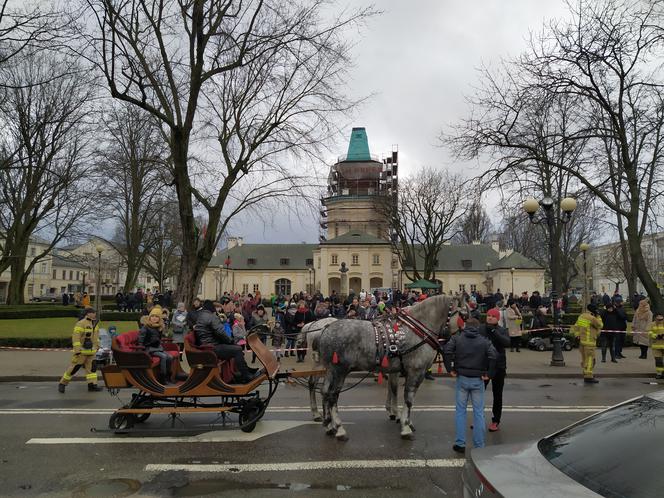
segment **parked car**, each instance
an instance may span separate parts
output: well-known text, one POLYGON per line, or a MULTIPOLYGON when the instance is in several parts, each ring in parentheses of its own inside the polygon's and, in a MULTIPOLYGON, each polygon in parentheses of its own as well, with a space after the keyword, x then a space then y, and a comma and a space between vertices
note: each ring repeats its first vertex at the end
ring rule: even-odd
POLYGON ((664 451, 664 431, 660 426, 664 416, 664 391, 659 391, 627 401, 582 420, 538 441, 518 444, 498 445, 472 450, 462 473, 464 498, 502 497, 519 498, 545 497, 550 498, 587 498, 600 496, 614 498, 661 498, 664 487, 664 451))
MULTIPOLYGON (((528 348, 533 350, 542 351, 552 350, 553 346, 552 337, 532 337, 528 342, 528 348)), ((573 343, 564 337, 561 340, 561 347, 566 351, 571 351, 573 347, 573 343)))
POLYGON ((33 297, 30 301, 35 302, 56 302, 60 300, 61 296, 57 295, 54 293, 45 293, 41 295, 33 297))

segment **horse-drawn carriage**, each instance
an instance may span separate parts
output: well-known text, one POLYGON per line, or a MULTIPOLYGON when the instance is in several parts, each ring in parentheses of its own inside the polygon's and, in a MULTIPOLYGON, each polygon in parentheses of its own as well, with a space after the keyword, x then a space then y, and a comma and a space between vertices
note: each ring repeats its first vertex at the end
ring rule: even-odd
POLYGON ((213 349, 196 345, 192 332, 185 337, 184 353, 190 369, 188 375, 184 375, 179 360, 180 353, 177 344, 164 343, 164 350, 172 356, 172 378, 163 383, 159 375, 159 358, 151 357, 138 342, 138 331, 127 332, 113 339, 112 348, 115 363, 101 368, 106 387, 113 392, 123 389, 135 389, 130 402, 112 414, 109 421, 109 428, 117 433, 128 432, 137 423, 145 422, 151 415, 164 414, 170 416, 174 425, 177 415, 192 413, 218 413, 224 417, 229 413, 239 414, 239 428, 246 432, 251 432, 262 417, 277 389, 280 380, 290 377, 307 377, 323 375, 325 370, 280 372, 280 366, 274 355, 261 341, 256 331, 252 329, 247 337, 247 343, 263 366, 258 373, 249 383, 238 383, 233 360, 219 360, 213 349), (258 388, 267 382, 268 391, 266 397, 261 397, 258 388))

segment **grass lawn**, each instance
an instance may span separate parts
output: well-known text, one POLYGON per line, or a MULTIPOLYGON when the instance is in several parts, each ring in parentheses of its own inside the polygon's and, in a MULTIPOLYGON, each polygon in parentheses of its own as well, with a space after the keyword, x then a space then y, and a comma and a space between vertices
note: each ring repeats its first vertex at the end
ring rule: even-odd
MULTIPOLYGON (((52 338, 65 338, 71 336, 76 319, 75 318, 46 318, 24 319, 10 319, 0 320, 0 338, 19 337, 52 338)), ((108 328, 109 325, 115 325, 120 333, 137 329, 137 323, 134 321, 117 321, 109 322, 101 321, 100 328, 108 328)))

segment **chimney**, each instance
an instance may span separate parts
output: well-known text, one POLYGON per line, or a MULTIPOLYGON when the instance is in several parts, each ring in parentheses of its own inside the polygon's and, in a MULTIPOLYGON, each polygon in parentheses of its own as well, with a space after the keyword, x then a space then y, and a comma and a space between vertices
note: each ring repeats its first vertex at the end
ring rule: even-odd
POLYGON ((482 243, 478 240, 473 240, 472 243, 472 245, 479 245, 482 243))
POLYGON ((240 247, 243 245, 243 237, 237 237, 237 246, 240 247))
POLYGON ((238 238, 236 237, 227 237, 227 248, 230 249, 242 244, 238 244, 238 238))
POLYGON ((493 250, 497 253, 500 253, 500 245, 498 241, 496 240, 494 240, 491 242, 491 246, 493 250))

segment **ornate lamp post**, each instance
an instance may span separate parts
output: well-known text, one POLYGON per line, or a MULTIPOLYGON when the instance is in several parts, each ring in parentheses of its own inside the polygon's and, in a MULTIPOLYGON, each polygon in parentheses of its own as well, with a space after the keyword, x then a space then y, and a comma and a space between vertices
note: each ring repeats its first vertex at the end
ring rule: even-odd
POLYGON ((104 246, 101 244, 97 244, 95 247, 96 251, 98 254, 97 281, 96 290, 96 296, 95 305, 97 320, 101 322, 101 309, 102 311, 101 302, 101 256, 104 250, 104 246))
POLYGON ((555 302, 558 297, 560 283, 559 266, 559 250, 555 247, 553 233, 555 229, 556 221, 564 224, 570 221, 572 213, 576 208, 577 203, 575 199, 568 197, 562 199, 558 204, 563 217, 558 216, 558 209, 554 209, 555 201, 548 196, 539 201, 531 197, 523 203, 523 209, 529 216, 530 222, 534 224, 544 224, 547 228, 550 262, 550 271, 552 284, 550 296, 553 306, 553 312, 554 326, 552 334, 553 350, 550 366, 564 366, 565 364, 561 346, 562 332, 559 321, 559 310, 555 302), (541 206, 543 214, 535 219, 535 215, 541 206))
POLYGON ((309 286, 308 293, 309 295, 313 295, 313 285, 312 280, 313 268, 309 267, 308 266, 309 282, 309 286))
POLYGON ((589 304, 588 285, 587 262, 587 252, 590 248, 590 245, 584 242, 585 243, 581 243, 579 247, 582 252, 583 256, 584 285, 583 293, 584 299, 584 308, 589 304))
POLYGON ((491 292, 490 281, 490 276, 491 266, 492 266, 490 262, 487 262, 486 265, 486 272, 487 270, 486 279, 486 287, 487 287, 486 291, 487 293, 491 292))

